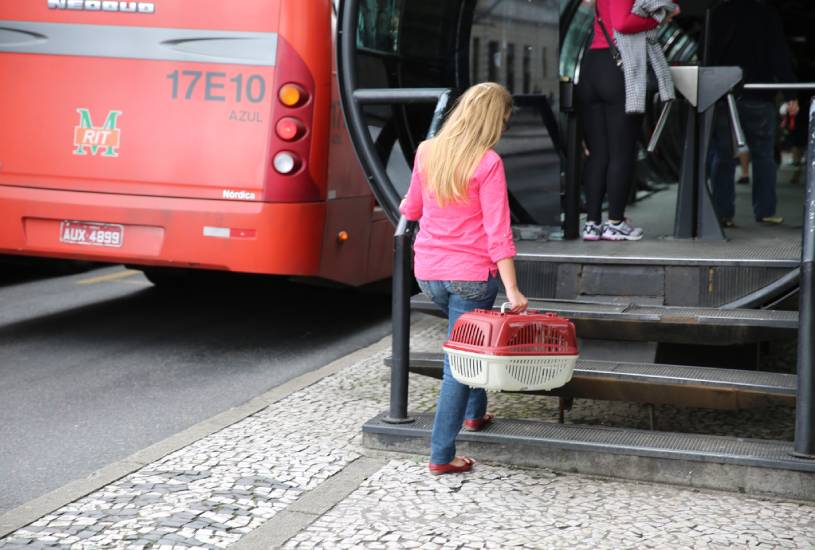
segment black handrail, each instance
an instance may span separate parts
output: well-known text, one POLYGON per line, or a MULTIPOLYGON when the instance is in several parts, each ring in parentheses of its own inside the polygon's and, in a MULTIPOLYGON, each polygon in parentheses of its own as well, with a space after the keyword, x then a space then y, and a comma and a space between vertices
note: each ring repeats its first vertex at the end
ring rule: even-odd
MULTIPOLYGON (((383 421, 390 423, 406 423, 414 421, 407 413, 408 399, 409 365, 410 301, 412 285, 412 241, 419 224, 411 222, 401 215, 394 237, 394 251, 392 289, 392 349, 391 388, 389 414, 383 421)), ((440 128, 450 99, 451 90, 443 88, 433 89, 368 89, 354 90, 350 97, 355 104, 348 109, 358 114, 359 105, 370 104, 409 104, 435 102, 435 109, 426 138, 432 138, 440 128)), ((369 154, 366 148, 363 152, 360 156, 369 172, 377 183, 376 188, 387 187, 392 212, 397 212, 400 199, 392 185, 381 185, 382 182, 391 182, 379 157, 369 154)), ((357 134, 355 139, 373 142, 366 126, 363 133, 358 128, 350 129, 357 134)))
MULTIPOLYGON (((797 392, 794 448, 793 455, 815 459, 815 318, 815 296, 813 266, 815 262, 815 102, 811 101, 809 116, 806 179, 806 198, 804 204, 802 238, 802 251, 800 268, 780 280, 774 285, 781 289, 789 289, 796 273, 799 277, 799 322, 797 356, 797 392)), ((805 83, 747 83, 742 85, 742 89, 779 91, 786 90, 815 90, 815 82, 805 83)), ((758 299, 757 292, 741 300, 749 299, 753 303, 758 299)), ((761 290, 766 296, 766 288, 761 290)))
POLYGON ((809 116, 809 135, 807 153, 806 197, 804 207, 799 312, 799 323, 797 365, 798 375, 794 455, 815 459, 815 342, 815 324, 812 319, 815 308, 815 292, 813 292, 813 265, 815 258, 815 102, 811 102, 809 116))
POLYGON ((409 358, 410 322, 410 301, 413 283, 412 274, 412 240, 419 225, 401 216, 394 237, 394 251, 392 289, 392 356, 389 415, 383 421, 390 423, 406 423, 415 420, 408 416, 409 358))
MULTIPOLYGON (((412 241, 418 227, 417 222, 410 222, 402 215, 398 221, 394 239, 394 250, 392 292, 392 353, 391 384, 389 414, 384 420, 389 423, 406 423, 414 421, 407 413, 409 376, 410 298, 413 284, 412 271, 412 241)), ((372 104, 409 104, 435 102, 434 114, 426 138, 432 138, 440 128, 449 102, 451 90, 443 88, 435 89, 369 89, 353 90, 351 98, 358 105, 352 105, 349 110, 357 112, 359 105, 372 104)), ((363 154, 363 161, 377 182, 390 182, 380 159, 374 155, 363 154)), ((363 132, 357 132, 356 139, 372 140, 366 126, 363 132)), ((399 198, 394 199, 390 197, 393 207, 390 212, 398 211, 399 198)), ((395 191, 391 185, 377 185, 378 188, 385 187, 394 195, 395 191)))
MULTIPOLYGON (((413 418, 408 416, 409 360, 410 318, 410 301, 413 283, 412 268, 412 241, 418 229, 418 223, 401 216, 394 237, 394 255, 392 289, 392 352, 391 385, 389 415, 382 420, 388 423, 405 423, 414 422, 413 418)), ((443 90, 438 99, 427 135, 428 139, 436 135, 442 124, 450 96, 449 90, 443 90)))
POLYGON ((560 81, 560 109, 566 116, 566 149, 565 160, 562 165, 564 188, 563 198, 564 218, 563 230, 565 239, 577 239, 580 234, 579 226, 580 220, 580 183, 578 177, 578 159, 580 146, 579 141, 578 122, 574 102, 574 83, 568 78, 560 81))
MULTIPOLYGON (((804 204, 802 238, 802 251, 800 268, 796 271, 800 274, 799 319, 797 358, 797 392, 794 448, 793 455, 801 457, 815 459, 815 318, 815 296, 813 266, 815 262, 815 102, 811 101, 809 116, 806 179, 806 196, 804 204)), ((815 90, 815 82, 805 83, 747 83, 742 85, 742 89, 779 91, 786 90, 815 90)), ((788 286, 789 281, 785 281, 784 288, 788 286)), ((793 278, 791 274, 783 279, 793 278)))

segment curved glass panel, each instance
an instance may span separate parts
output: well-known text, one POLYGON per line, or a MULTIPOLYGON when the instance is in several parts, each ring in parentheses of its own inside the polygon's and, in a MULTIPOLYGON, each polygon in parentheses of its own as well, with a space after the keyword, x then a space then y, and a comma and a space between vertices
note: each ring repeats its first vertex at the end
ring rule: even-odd
POLYGON ((558 108, 558 82, 559 4, 554 0, 478 0, 475 4, 470 32, 469 51, 470 84, 491 81, 503 84, 516 98, 510 127, 494 149, 503 157, 509 190, 513 201, 516 221, 551 226, 560 226, 560 161, 542 118, 541 101, 546 100, 555 113, 558 108))
POLYGON ((361 0, 359 8, 357 34, 357 48, 367 48, 383 52, 393 53, 398 51, 399 45, 399 24, 402 0, 361 0))
MULTIPOLYGON (((558 113, 558 82, 561 76, 575 77, 583 51, 590 41, 595 0, 360 0, 357 35, 357 84, 359 88, 452 88, 455 96, 475 82, 496 81, 506 86, 517 98, 510 129, 495 149, 504 157, 515 222, 560 226, 560 158, 542 119, 541 99, 558 113), (570 21, 560 21, 561 13, 570 21)), ((416 148, 425 137, 434 110, 431 105, 364 106, 363 112, 378 152, 398 193, 405 193, 416 148)), ((658 149, 652 156, 640 151, 638 177, 642 188, 654 182, 671 182, 677 179, 685 115, 682 108, 676 108, 658 149)), ((696 41, 682 28, 673 23, 660 29, 660 39, 671 63, 689 63, 697 51, 696 41)), ((659 104, 649 104, 641 141, 643 148, 658 118, 659 104)))
POLYGON ((594 0, 578 0, 580 4, 572 19, 568 24, 567 29, 562 41, 559 69, 560 75, 575 80, 578 64, 582 57, 583 50, 587 47, 592 30, 594 15, 594 0))
POLYGON ((557 3, 553 0, 477 0, 472 20, 470 48, 470 83, 490 81, 502 83, 512 94, 543 94, 554 97, 557 91, 557 79, 552 77, 556 71, 558 52, 559 19, 557 3))
MULTIPOLYGON (((519 98, 510 129, 496 148, 504 158, 516 221, 554 225, 560 224, 560 159, 544 126, 540 103, 543 97, 556 112, 558 84, 559 2, 552 0, 360 0, 357 36, 357 84, 359 88, 452 88, 455 96, 474 83, 492 80, 501 83, 519 98)), ((366 106, 363 111, 380 157, 397 192, 405 193, 416 148, 426 135, 433 110, 431 105, 401 105, 397 106, 366 106)))

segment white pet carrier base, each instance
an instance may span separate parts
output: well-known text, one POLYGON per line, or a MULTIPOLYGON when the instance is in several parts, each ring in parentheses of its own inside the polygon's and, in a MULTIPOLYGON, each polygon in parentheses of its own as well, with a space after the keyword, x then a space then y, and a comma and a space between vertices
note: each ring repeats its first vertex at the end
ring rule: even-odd
POLYGON ((444 350, 448 355, 450 367, 454 378, 460 382, 471 387, 489 390, 516 391, 547 391, 564 385, 571 380, 578 355, 527 355, 505 356, 489 355, 452 349, 445 346, 444 350))

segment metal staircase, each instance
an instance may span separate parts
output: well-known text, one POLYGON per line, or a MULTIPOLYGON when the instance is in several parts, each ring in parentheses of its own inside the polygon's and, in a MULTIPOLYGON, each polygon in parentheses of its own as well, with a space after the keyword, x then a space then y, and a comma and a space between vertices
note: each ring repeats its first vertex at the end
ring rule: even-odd
MULTIPOLYGON (((812 265, 815 255, 815 141, 810 143, 807 197, 802 238, 791 241, 753 241, 741 245, 719 240, 703 222, 705 190, 702 150, 695 145, 709 125, 691 126, 686 146, 694 158, 688 160, 679 196, 682 208, 677 210, 678 236, 699 239, 638 242, 635 247, 592 245, 590 249, 577 241, 518 243, 517 267, 520 285, 530 299, 530 308, 556 312, 573 320, 583 342, 598 339, 630 342, 632 347, 648 342, 724 346, 798 337, 798 375, 645 361, 580 359, 571 383, 548 394, 560 397, 564 415, 570 399, 600 399, 714 408, 750 407, 777 401, 797 404, 795 442, 773 441, 500 418, 482 432, 460 434, 460 451, 475 454, 479 459, 594 474, 813 499, 815 495, 815 393, 812 265), (767 308, 800 288, 800 312, 767 308)), ((363 425, 364 444, 373 448, 426 454, 432 425, 432 415, 409 412, 408 394, 409 372, 440 377, 442 358, 440 354, 412 354, 409 349, 410 311, 439 314, 426 298, 412 295, 411 243, 417 226, 404 219, 398 220, 394 243, 393 316, 393 356, 385 362, 391 369, 390 408, 363 425)), ((378 153, 363 114, 363 107, 374 104, 401 110, 406 103, 437 103, 429 134, 438 129, 448 97, 446 89, 405 89, 397 79, 391 89, 358 89, 355 66, 358 0, 344 0, 339 10, 340 89, 349 132, 379 202, 395 223, 400 198, 378 153)), ((567 132, 565 189, 566 237, 575 236, 577 210, 575 169, 577 149, 574 132, 567 132)), ((811 111, 811 128, 815 128, 815 110, 811 111)))

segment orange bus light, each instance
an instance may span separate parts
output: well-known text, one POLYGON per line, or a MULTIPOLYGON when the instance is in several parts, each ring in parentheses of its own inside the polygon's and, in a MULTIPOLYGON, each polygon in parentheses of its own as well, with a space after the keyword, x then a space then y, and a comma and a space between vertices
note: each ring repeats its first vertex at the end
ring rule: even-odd
POLYGON ((349 236, 348 232, 343 230, 338 233, 338 237, 337 238, 339 242, 344 242, 348 240, 349 236))
POLYGON ((282 86, 279 91, 279 98, 282 104, 288 107, 296 107, 301 105, 307 101, 308 96, 304 88, 296 84, 290 83, 282 86))

